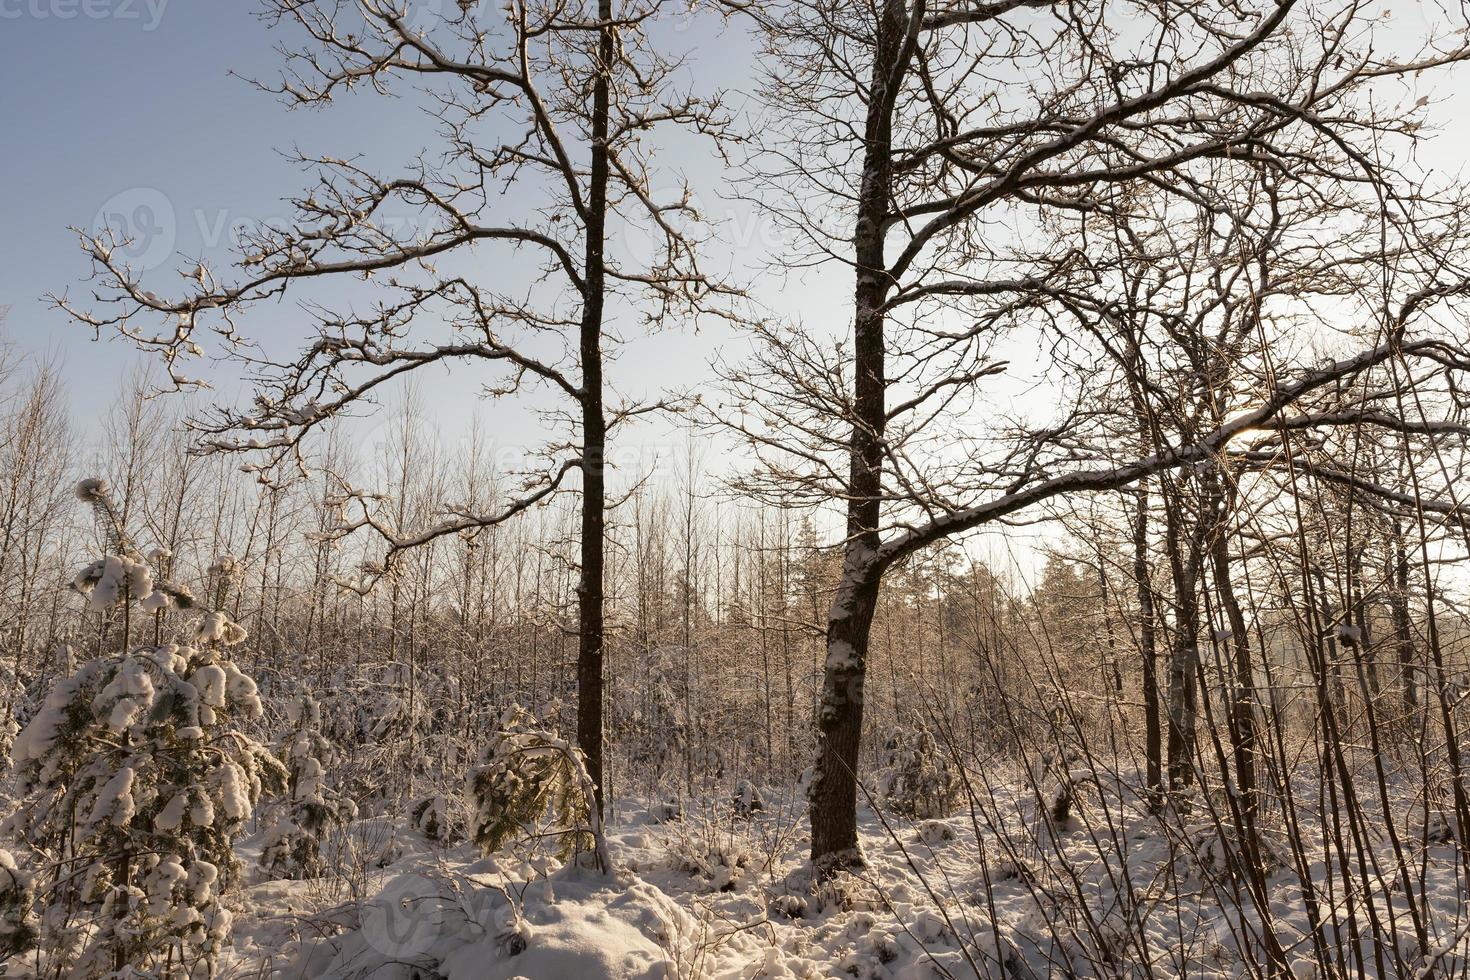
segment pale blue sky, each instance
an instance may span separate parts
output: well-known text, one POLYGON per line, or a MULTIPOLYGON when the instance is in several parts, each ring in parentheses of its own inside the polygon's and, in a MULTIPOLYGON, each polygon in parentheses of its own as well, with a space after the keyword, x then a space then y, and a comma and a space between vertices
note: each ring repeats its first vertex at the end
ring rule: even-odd
MULTIPOLYGON (((4 0, 6 19, 0 20, 0 108, 10 149, 0 156, 0 221, 6 232, 5 262, 0 263, 0 303, 10 306, 8 333, 29 350, 55 349, 63 356, 77 409, 86 414, 101 408, 119 373, 138 359, 116 339, 94 345, 87 332, 47 305, 42 294, 67 290, 85 296, 88 265, 68 226, 94 227, 99 212, 163 201, 174 214, 177 250, 199 252, 224 222, 281 214, 280 198, 300 187, 302 177, 276 151, 295 144, 372 150, 392 139, 397 105, 356 100, 325 113, 291 113, 228 72, 270 77, 277 62, 271 39, 250 3, 177 0, 147 8, 142 0, 112 0, 94 5, 90 17, 64 0, 4 0)), ((167 285, 172 277, 167 266, 155 274, 167 285)))
MULTIPOLYGON (((44 301, 44 293, 66 291, 84 297, 88 264, 67 225, 94 226, 103 211, 149 216, 171 211, 175 252, 224 257, 221 245, 231 224, 286 218, 284 199, 303 188, 305 177, 279 153, 291 147, 343 157, 361 154, 386 170, 428 144, 428 122, 412 102, 358 94, 322 111, 287 111, 273 98, 230 74, 274 79, 280 62, 272 46, 283 39, 256 18, 256 0, 0 0, 0 117, 6 142, 0 156, 0 220, 5 244, 0 265, 0 304, 11 307, 7 332, 27 351, 55 351, 64 361, 73 401, 83 421, 96 417, 137 355, 114 339, 99 343, 44 301)), ((707 376, 705 364, 729 338, 713 327, 700 333, 671 331, 635 345, 621 358, 614 375, 624 388, 641 395, 667 384, 694 384, 707 376)), ((762 298, 803 317, 810 329, 846 332, 849 273, 831 265, 798 284, 761 285, 762 298)), ((753 75, 749 45, 736 28, 721 36, 713 22, 701 21, 679 38, 690 45, 700 85, 727 87, 737 103, 753 75)), ((744 272, 758 267, 776 243, 738 206, 720 201, 727 176, 700 156, 681 161, 712 218, 734 218, 727 249, 744 272)), ((306 316, 289 304, 255 312, 245 323, 246 330, 287 344, 309 326, 306 316)), ((1461 170, 1466 150, 1463 127, 1454 125, 1424 151, 1425 162, 1438 169, 1461 170)), ((472 378, 426 378, 433 406, 462 408, 474 399, 472 378)), ((523 415, 499 406, 485 411, 491 428, 502 441, 531 441, 536 429, 523 415)), ((1456 79, 1439 76, 1435 96, 1455 96, 1435 114, 1453 121, 1464 102, 1456 79)), ((1415 34, 1425 26, 1418 8, 1410 3, 1385 31, 1415 34)), ((177 281, 166 262, 151 279, 166 294, 177 281)), ((234 402, 241 391, 223 384, 215 397, 234 402)), ((442 410, 446 423, 467 413, 442 410)))
MULTIPOLYGON (((345 158, 358 154, 389 169, 430 143, 429 121, 411 102, 358 94, 321 111, 287 111, 276 99, 232 75, 274 80, 281 61, 272 46, 286 38, 257 19, 253 0, 0 0, 0 112, 7 143, 0 160, 0 225, 5 231, 4 261, 0 263, 0 305, 11 307, 6 332, 26 350, 57 353, 63 360, 75 407, 84 422, 104 410, 119 378, 140 357, 114 338, 99 343, 44 300, 45 293, 67 291, 85 298, 88 263, 67 226, 95 227, 100 213, 123 213, 176 231, 151 240, 184 255, 206 254, 223 267, 231 225, 289 218, 283 199, 306 187, 304 175, 279 152, 293 148, 345 158)), ((699 378, 727 335, 715 328, 696 335, 670 331, 630 349, 617 367, 618 380, 631 389, 699 378)), ((720 37, 713 23, 680 32, 696 53, 700 85, 739 88, 753 76, 740 33, 720 37)), ((289 304, 251 314, 244 326, 285 342, 302 333, 309 320, 289 304)), ((719 200, 725 176, 696 159, 691 174, 712 217, 730 217, 743 210, 719 200)), ((533 423, 513 410, 487 409, 492 426, 517 443, 534 439, 533 423)), ((473 386, 467 379, 426 378, 431 403, 473 399, 473 386)), ((178 256, 148 274, 162 295, 175 291, 178 256)), ((216 374, 216 398, 232 401, 244 391, 216 374)), ((760 262, 760 235, 739 229, 754 240, 738 263, 760 262)))

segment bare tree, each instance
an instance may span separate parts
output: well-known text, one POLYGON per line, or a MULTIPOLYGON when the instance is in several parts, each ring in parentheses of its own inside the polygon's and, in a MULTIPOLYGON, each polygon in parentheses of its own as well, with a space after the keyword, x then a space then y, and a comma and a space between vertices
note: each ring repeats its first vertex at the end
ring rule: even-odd
POLYGON ((293 105, 319 106, 356 87, 384 94, 420 85, 423 104, 438 122, 438 150, 397 175, 379 176, 364 164, 323 155, 299 158, 316 184, 295 202, 296 225, 250 235, 233 281, 198 262, 180 298, 159 298, 121 259, 121 243, 108 234, 82 237, 97 272, 90 305, 56 301, 85 325, 118 333, 161 356, 177 386, 189 384, 181 369, 211 335, 262 378, 253 408, 223 407, 200 422, 209 450, 262 450, 266 467, 308 464, 307 438, 331 419, 356 413, 391 382, 427 368, 463 364, 488 373, 483 387, 494 398, 523 393, 556 434, 528 462, 517 489, 488 511, 439 501, 440 517, 421 527, 403 526, 375 496, 340 480, 341 516, 330 533, 376 532, 387 551, 351 587, 368 590, 405 554, 439 539, 499 525, 569 489, 580 475, 578 735, 593 781, 602 789, 602 701, 607 444, 617 428, 664 405, 617 398, 605 373, 613 319, 632 316, 655 324, 700 313, 731 291, 700 269, 689 194, 678 183, 671 195, 658 190, 668 179, 648 163, 654 132, 671 127, 719 138, 725 120, 718 100, 677 91, 677 58, 661 55, 650 33, 670 4, 662 0, 519 0, 503 8, 464 4, 424 20, 422 8, 402 0, 372 0, 346 5, 328 0, 266 0, 268 20, 305 36, 301 48, 287 52, 282 80, 262 86, 293 105), (298 292, 317 336, 298 356, 273 360, 249 345, 237 324, 244 310, 298 292), (334 310, 310 298, 315 280, 363 280, 369 311, 334 310), (648 254, 624 261, 608 253, 609 234, 636 222, 653 242, 648 254))
MULTIPOLYGON (((769 40, 767 97, 779 114, 770 129, 779 133, 757 165, 768 186, 762 200, 798 237, 789 264, 838 262, 854 270, 852 340, 837 350, 800 330, 764 327, 756 364, 731 369, 726 380, 753 412, 729 420, 764 463, 749 488, 804 503, 841 502, 847 517, 843 574, 829 614, 819 754, 811 791, 812 856, 819 871, 857 864, 856 799, 867 654, 882 577, 893 566, 943 538, 999 521, 1058 496, 1124 487, 1164 472, 1208 462, 1232 440, 1312 401, 1332 403, 1332 391, 1389 361, 1444 355, 1445 337, 1410 341, 1405 332, 1436 302, 1463 290, 1463 271, 1429 260, 1415 267, 1419 282, 1378 306, 1388 330, 1352 356, 1296 371, 1276 362, 1249 404, 1220 424, 1122 465, 1097 450, 1096 382, 1034 365, 1028 379, 1054 394, 1045 419, 996 427, 983 383, 1005 369, 999 348, 1024 325, 1028 357, 1066 342, 1076 321, 1069 300, 1101 282, 1092 238, 1046 233, 1058 216, 1107 210, 1110 187, 1151 186, 1182 202, 1211 202, 1209 163, 1251 174, 1262 168, 1317 189, 1327 210, 1381 203, 1392 215, 1381 267, 1418 242, 1413 182, 1384 162, 1415 133, 1414 106, 1385 114, 1369 97, 1384 77, 1407 79, 1466 57, 1455 30, 1400 57, 1375 44, 1364 4, 1281 0, 1247 10, 1232 2, 1075 5, 1029 0, 985 4, 891 0, 868 6, 794 0, 755 10, 769 40)), ((1187 561, 1175 585, 1194 590, 1187 561)))

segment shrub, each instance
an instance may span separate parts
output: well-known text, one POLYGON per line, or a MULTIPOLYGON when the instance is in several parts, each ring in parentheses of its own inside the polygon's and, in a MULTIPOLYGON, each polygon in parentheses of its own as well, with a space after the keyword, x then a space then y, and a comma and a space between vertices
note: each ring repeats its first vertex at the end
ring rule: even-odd
POLYGON ((893 735, 885 745, 885 765, 880 779, 879 794, 885 806, 898 815, 921 820, 943 818, 949 815, 957 802, 961 785, 950 759, 940 751, 929 731, 921 726, 912 732, 893 735))
POLYGON ((467 796, 472 815, 471 838, 488 855, 524 838, 555 838, 559 855, 569 860, 590 854, 604 873, 610 869, 593 787, 580 751, 549 729, 543 728, 529 712, 515 706, 506 712, 490 742, 483 748, 468 781, 467 796))
MULTIPOLYGON (((218 898, 235 869, 233 842, 265 790, 284 785, 285 768, 238 726, 262 711, 254 682, 231 662, 224 649, 244 639, 244 631, 221 613, 208 613, 195 629, 195 646, 159 642, 92 659, 53 686, 43 705, 15 740, 12 753, 23 798, 9 827, 55 870, 38 896, 40 926, 32 932, 24 909, 31 885, 11 860, 0 861, 0 927, 9 945, 36 940, 44 973, 82 978, 110 976, 124 969, 159 977, 209 976, 229 933, 230 915, 218 898)), ((94 611, 122 614, 122 647, 126 645, 132 608, 152 613, 156 642, 165 610, 192 606, 187 590, 159 582, 121 527, 104 483, 84 480, 77 493, 94 508, 113 553, 86 566, 72 582, 94 611)))
POLYGON ((276 756, 287 772, 286 791, 275 819, 267 833, 260 863, 274 877, 296 879, 320 877, 324 868, 321 851, 324 835, 347 824, 356 816, 356 805, 327 786, 325 760, 331 757, 331 747, 319 731, 321 720, 320 706, 309 693, 300 692, 287 705, 288 726, 277 741, 276 756))

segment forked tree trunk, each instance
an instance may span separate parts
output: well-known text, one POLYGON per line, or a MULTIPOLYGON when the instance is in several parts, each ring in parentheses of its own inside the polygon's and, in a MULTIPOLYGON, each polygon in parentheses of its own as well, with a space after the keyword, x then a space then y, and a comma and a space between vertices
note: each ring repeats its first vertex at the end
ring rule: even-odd
MULTIPOLYGON (((1232 517, 1236 509, 1236 488, 1218 468, 1209 472, 1206 478, 1213 504, 1214 523, 1209 544, 1214 583, 1229 630, 1234 670, 1234 691, 1227 714, 1235 769, 1237 795, 1228 815, 1237 826, 1246 881, 1257 909, 1265 910, 1270 908, 1266 872, 1258 827, 1259 796, 1256 763, 1258 731, 1255 676, 1249 628, 1231 577, 1230 541, 1232 517)), ((1291 975, 1286 956, 1273 928, 1266 928, 1263 937, 1271 977, 1291 975)))
MULTIPOLYGON (((1182 610, 1171 654, 1169 688, 1168 763, 1169 787, 1172 792, 1186 789, 1195 783, 1196 734, 1198 711, 1198 689, 1199 649, 1197 633, 1197 610, 1182 610)), ((1181 601, 1182 606, 1197 606, 1197 600, 1186 598, 1181 601)))
POLYGON ((1199 639, 1199 604, 1198 588, 1203 548, 1202 534, 1204 522, 1198 521, 1186 541, 1178 501, 1165 492, 1165 505, 1168 527, 1166 542, 1175 590, 1175 630, 1169 666, 1168 734, 1167 754, 1169 791, 1173 792, 1189 788, 1195 781, 1196 731, 1198 707, 1199 639))
POLYGON ((1229 629, 1234 671, 1234 694, 1229 715, 1231 741, 1236 771, 1236 784, 1251 853, 1255 857, 1254 823, 1258 805, 1256 770, 1257 716, 1256 691, 1251 643, 1247 623, 1233 584, 1229 551, 1230 515, 1234 509, 1234 493, 1220 485, 1220 476, 1215 474, 1212 478, 1215 500, 1216 524, 1211 542, 1213 573, 1217 593, 1229 629))

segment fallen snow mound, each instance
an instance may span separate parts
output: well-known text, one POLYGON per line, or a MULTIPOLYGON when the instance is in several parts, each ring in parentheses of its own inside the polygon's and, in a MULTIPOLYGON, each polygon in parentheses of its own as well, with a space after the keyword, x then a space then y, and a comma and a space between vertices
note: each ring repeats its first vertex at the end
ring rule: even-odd
POLYGON ((340 951, 322 976, 336 980, 409 980, 435 976, 450 980, 511 980, 518 977, 611 977, 652 980, 665 977, 680 935, 690 933, 691 917, 658 888, 635 877, 612 881, 576 870, 565 870, 545 880, 503 888, 475 875, 432 878, 410 873, 393 879, 364 911, 360 928, 340 939, 340 951))

